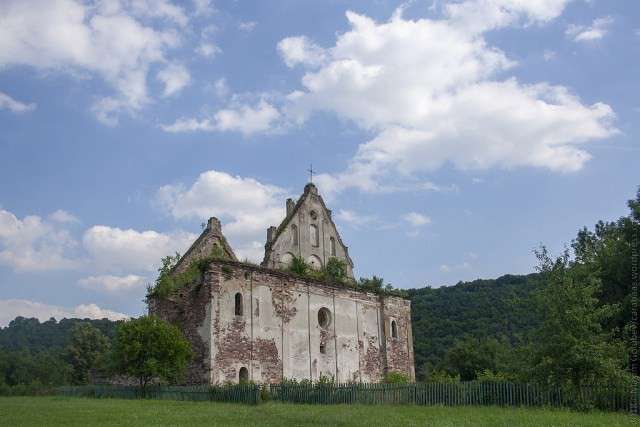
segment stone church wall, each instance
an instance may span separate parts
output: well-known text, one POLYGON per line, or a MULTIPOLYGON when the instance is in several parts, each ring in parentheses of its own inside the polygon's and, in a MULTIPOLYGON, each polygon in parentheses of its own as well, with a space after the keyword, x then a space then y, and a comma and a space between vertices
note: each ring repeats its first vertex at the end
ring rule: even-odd
POLYGON ((415 379, 409 301, 395 297, 384 297, 347 288, 330 286, 313 280, 298 278, 282 272, 231 261, 214 261, 210 265, 201 284, 181 291, 166 301, 155 300, 150 302, 150 313, 179 325, 191 343, 195 356, 189 367, 188 383, 213 383, 238 382, 241 368, 246 368, 247 378, 258 383, 278 383, 284 378, 318 380, 321 375, 332 377, 339 381, 374 382, 382 380, 386 371, 400 371, 415 379), (318 313, 322 308, 330 310, 330 322, 323 327, 319 323, 318 313), (242 313, 236 316, 236 293, 241 295, 242 313), (396 321, 396 337, 392 337, 391 324, 396 321))

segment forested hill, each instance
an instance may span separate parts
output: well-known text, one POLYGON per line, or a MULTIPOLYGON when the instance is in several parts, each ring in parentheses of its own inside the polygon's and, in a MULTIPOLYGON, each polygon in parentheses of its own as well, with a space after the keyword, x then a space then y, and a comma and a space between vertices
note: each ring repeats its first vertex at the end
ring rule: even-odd
POLYGON ((456 342, 466 336, 471 336, 480 338, 499 337, 513 338, 529 331, 536 324, 535 311, 530 308, 530 296, 535 287, 537 274, 527 275, 505 275, 496 279, 461 282, 453 286, 434 288, 411 289, 408 292, 412 302, 412 318, 416 364, 416 372, 420 378, 428 366, 437 367, 442 364, 445 354, 456 342))
POLYGON ((111 340, 115 334, 115 329, 117 322, 111 321, 107 319, 97 320, 83 319, 63 319, 58 322, 54 318, 41 323, 38 319, 32 318, 16 317, 6 328, 0 328, 0 350, 26 350, 30 352, 43 352, 54 351, 58 352, 64 349, 69 343, 74 325, 78 323, 89 323, 93 326, 98 329, 111 340))

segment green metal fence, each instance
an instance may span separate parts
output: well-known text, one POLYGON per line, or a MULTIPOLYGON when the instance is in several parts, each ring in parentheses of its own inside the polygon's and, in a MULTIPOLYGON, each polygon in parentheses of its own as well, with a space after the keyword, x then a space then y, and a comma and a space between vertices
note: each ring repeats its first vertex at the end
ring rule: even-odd
POLYGON ((566 407, 592 407, 609 411, 630 411, 632 406, 632 388, 625 386, 584 386, 576 393, 561 388, 545 387, 534 384, 522 384, 506 382, 461 382, 457 383, 375 384, 283 384, 270 386, 270 393, 273 400, 295 403, 318 404, 395 404, 440 405, 452 406, 461 405, 541 406, 566 407))
POLYGON ((140 387, 130 386, 89 386, 61 387, 56 391, 60 395, 82 397, 105 398, 136 399, 182 400, 187 401, 208 401, 231 402, 251 404, 257 404, 260 400, 260 386, 253 384, 208 386, 150 386, 143 391, 140 387))
MULTIPOLYGON (((374 384, 275 384, 263 387, 268 389, 271 400, 292 403, 317 404, 396 404, 457 406, 464 405, 537 406, 584 408, 594 407, 601 410, 633 412, 638 410, 633 398, 639 398, 640 387, 626 386, 584 386, 577 392, 555 387, 545 387, 535 384, 525 384, 505 382, 462 382, 454 383, 374 384)), ((258 404, 261 400, 261 387, 254 384, 216 386, 149 386, 144 393, 140 387, 128 386, 124 387, 99 385, 93 386, 61 387, 56 390, 59 395, 98 398, 147 399, 232 402, 250 404, 258 404)))

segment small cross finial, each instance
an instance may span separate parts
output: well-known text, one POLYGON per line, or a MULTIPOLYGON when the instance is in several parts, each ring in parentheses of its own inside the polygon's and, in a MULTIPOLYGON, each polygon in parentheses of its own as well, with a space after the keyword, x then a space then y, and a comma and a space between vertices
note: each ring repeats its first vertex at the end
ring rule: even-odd
POLYGON ((311 163, 309 170, 308 168, 308 172, 310 173, 310 181, 312 184, 313 180, 313 170, 312 165, 311 163))

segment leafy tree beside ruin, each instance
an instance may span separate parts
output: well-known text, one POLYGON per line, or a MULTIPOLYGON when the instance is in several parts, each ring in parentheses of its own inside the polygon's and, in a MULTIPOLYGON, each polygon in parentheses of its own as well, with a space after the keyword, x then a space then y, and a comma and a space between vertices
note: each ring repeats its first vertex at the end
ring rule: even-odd
POLYGON ((127 321, 118 326, 113 344, 112 359, 114 373, 136 378, 144 393, 148 384, 156 381, 160 382, 177 383, 182 379, 191 355, 190 345, 178 328, 152 316, 145 316, 127 321))
POLYGON ((91 378, 91 371, 94 370, 100 371, 106 369, 106 360, 110 345, 109 339, 98 329, 93 326, 89 323, 79 323, 73 326, 71 341, 67 349, 68 359, 72 369, 72 382, 75 384, 85 384, 89 382, 91 378))

